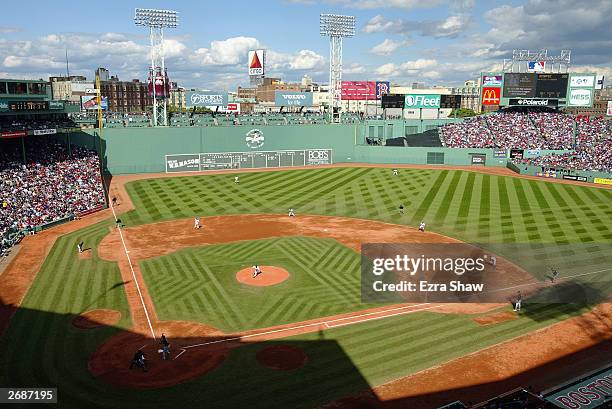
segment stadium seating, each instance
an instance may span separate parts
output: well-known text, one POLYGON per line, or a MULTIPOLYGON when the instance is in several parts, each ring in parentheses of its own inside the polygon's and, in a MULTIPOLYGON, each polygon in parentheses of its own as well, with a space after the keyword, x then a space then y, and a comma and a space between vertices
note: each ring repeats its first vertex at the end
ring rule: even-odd
POLYGON ((0 191, 3 195, 0 199, 0 244, 5 248, 14 241, 15 234, 19 231, 29 230, 48 223, 86 212, 105 205, 105 199, 99 166, 99 158, 95 152, 72 145, 70 155, 66 146, 45 137, 39 137, 26 144, 27 166, 21 162, 19 145, 14 150, 5 145, 0 152, 0 191))

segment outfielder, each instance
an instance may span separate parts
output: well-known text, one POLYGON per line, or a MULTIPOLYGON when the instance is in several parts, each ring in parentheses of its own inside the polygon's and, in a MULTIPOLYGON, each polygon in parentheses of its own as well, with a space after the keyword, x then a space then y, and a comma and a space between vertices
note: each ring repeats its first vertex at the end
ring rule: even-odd
POLYGON ((552 271, 551 282, 554 283, 559 274, 558 270, 555 268, 551 268, 552 271))
POLYGON ((234 178, 234 182, 235 184, 239 184, 239 176, 235 176, 234 178))
POLYGON ((398 174, 398 169, 393 169, 392 172, 393 176, 397 176, 398 174))
POLYGON ((400 214, 404 214, 404 208, 403 204, 400 204, 399 208, 399 212, 400 214))

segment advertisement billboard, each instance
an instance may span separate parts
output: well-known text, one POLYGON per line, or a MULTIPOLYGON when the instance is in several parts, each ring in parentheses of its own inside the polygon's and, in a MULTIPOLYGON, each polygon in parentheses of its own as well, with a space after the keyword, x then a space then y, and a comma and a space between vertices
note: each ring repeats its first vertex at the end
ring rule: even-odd
MULTIPOLYGON (((81 106, 83 110, 89 110, 98 109, 97 98, 95 95, 89 95, 85 96, 81 96, 81 106)), ((104 111, 108 109, 108 98, 106 97, 101 97, 101 107, 104 111)))
POLYGON ((259 49, 257 50, 252 50, 248 52, 248 62, 249 66, 248 67, 250 76, 264 76, 264 49, 259 49))
POLYGON ((275 106, 313 106, 313 94, 310 92, 303 92, 281 91, 275 91, 275 106))
POLYGON ((341 86, 341 100, 380 100, 384 94, 388 93, 390 89, 390 85, 389 82, 381 81, 376 82, 374 81, 342 81, 341 86))
POLYGON ((486 87, 482 89, 482 105, 499 105, 501 96, 501 89, 497 87, 486 87))
POLYGON ((439 94, 406 94, 405 97, 405 108, 440 108, 441 98, 439 94))
POLYGON ((240 112, 240 103, 229 103, 228 102, 226 111, 228 112, 237 113, 239 114, 240 112))
POLYGON ((482 86, 485 87, 501 87, 503 83, 503 77, 500 73, 500 75, 484 75, 482 79, 482 86))
POLYGON ((440 106, 440 108, 447 108, 456 109, 460 108, 461 104, 461 99, 462 99, 461 95, 441 95, 440 106))
POLYGON ((536 91, 536 74, 530 73, 507 73, 504 75, 503 90, 503 96, 507 98, 530 98, 535 97, 536 91))
POLYGON ((570 80, 570 87, 573 88, 593 88, 595 84, 595 77, 591 75, 572 75, 572 76, 570 80))
POLYGON ((227 93, 214 91, 188 91, 185 99, 187 108, 197 107, 226 106, 228 102, 228 97, 227 93))
POLYGON ((404 95, 396 94, 388 94, 382 96, 381 105, 382 103, 382 108, 404 108, 404 95))
POLYGON ((569 76, 569 74, 565 73, 563 74, 538 74, 536 81, 536 89, 535 98, 565 98, 567 94, 567 87, 569 76))
POLYGON ((544 72, 546 63, 545 61, 528 61, 528 72, 536 72, 534 73, 544 72))
POLYGON ((9 106, 9 105, 8 101, 0 99, 0 112, 6 112, 10 111, 9 106))
POLYGON ((604 81, 604 75, 597 75, 596 80, 595 89, 599 90, 603 89, 604 81))
POLYGON ((513 106, 537 106, 558 107, 558 99, 549 99, 531 98, 529 99, 509 99, 509 105, 513 106))
POLYGON ((583 107, 592 106, 593 102, 593 97, 591 89, 579 89, 581 88, 575 89, 570 89, 570 94, 567 103, 568 106, 576 106, 583 107))

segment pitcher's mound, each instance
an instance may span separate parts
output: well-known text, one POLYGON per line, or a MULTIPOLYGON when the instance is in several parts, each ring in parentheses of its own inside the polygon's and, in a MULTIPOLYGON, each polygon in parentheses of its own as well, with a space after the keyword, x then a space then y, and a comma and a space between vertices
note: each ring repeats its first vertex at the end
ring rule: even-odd
POLYGON ((97 309, 88 311, 80 315, 75 317, 72 321, 73 326, 82 329, 90 329, 105 326, 110 326, 115 324, 121 319, 121 314, 118 310, 102 309, 97 309))
POLYGON ((256 357, 259 363, 265 367, 272 369, 286 371, 296 369, 302 367, 308 360, 307 354, 300 348, 288 345, 275 345, 263 349, 256 353, 256 357))
POLYGON ((282 268, 273 266, 259 266, 262 272, 254 278, 253 275, 253 268, 251 267, 240 270, 236 274, 236 279, 241 283, 254 286, 270 286, 278 284, 288 279, 290 275, 288 271, 282 268))

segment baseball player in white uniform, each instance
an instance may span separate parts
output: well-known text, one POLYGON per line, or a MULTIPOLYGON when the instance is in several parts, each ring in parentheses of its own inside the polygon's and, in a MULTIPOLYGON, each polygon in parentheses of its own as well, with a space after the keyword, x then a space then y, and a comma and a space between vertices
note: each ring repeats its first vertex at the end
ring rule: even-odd
POLYGON ((201 227, 200 218, 198 217, 197 216, 194 220, 194 229, 199 229, 201 227))
POLYGON ((262 273, 261 269, 258 265, 254 265, 253 268, 254 269, 253 274, 253 278, 255 278, 260 274, 262 273))
POLYGON ((521 309, 522 299, 522 295, 520 291, 519 291, 517 295, 517 296, 513 311, 520 311, 521 309))
POLYGON ((425 230, 425 222, 422 221, 419 226, 419 231, 424 232, 425 230))
POLYGON ((398 174, 398 169, 393 169, 392 172, 393 176, 397 176, 398 174))
POLYGON ((294 209, 292 208, 290 208, 289 211, 289 217, 294 217, 295 215, 294 209))
POLYGON ((239 184, 239 176, 235 176, 234 178, 234 182, 235 184, 239 184))

